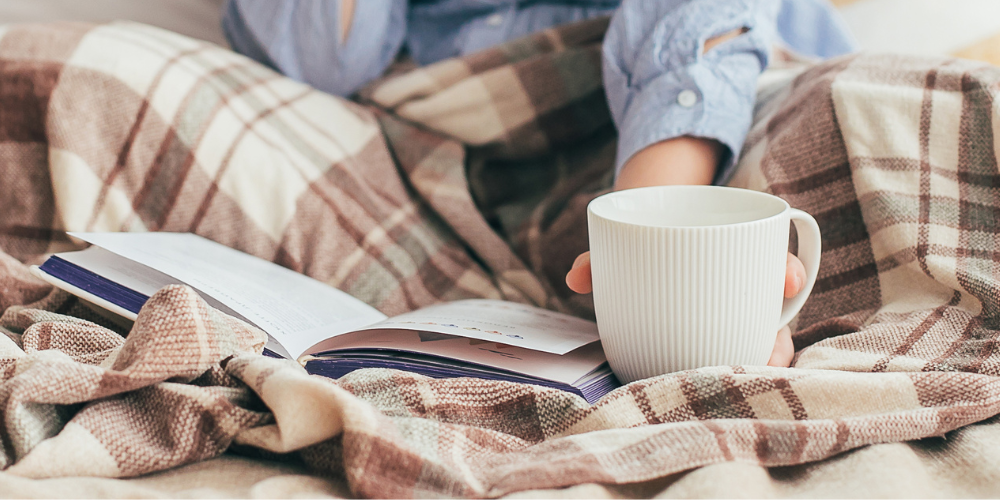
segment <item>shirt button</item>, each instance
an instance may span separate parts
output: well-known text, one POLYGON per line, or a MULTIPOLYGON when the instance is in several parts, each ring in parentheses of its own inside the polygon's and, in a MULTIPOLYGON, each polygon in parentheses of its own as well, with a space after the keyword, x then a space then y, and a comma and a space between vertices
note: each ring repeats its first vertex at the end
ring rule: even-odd
POLYGON ((687 107, 691 107, 695 105, 698 100, 698 95, 693 91, 688 89, 680 92, 677 97, 677 101, 680 106, 687 107))
POLYGON ((493 27, 500 26, 503 22, 504 19, 502 14, 497 13, 491 15, 486 18, 486 24, 493 27))

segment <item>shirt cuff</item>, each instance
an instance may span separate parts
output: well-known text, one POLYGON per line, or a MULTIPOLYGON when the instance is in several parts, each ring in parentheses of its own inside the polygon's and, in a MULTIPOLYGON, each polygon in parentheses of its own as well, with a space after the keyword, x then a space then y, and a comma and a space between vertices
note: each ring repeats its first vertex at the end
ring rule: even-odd
POLYGON ((754 76, 759 75, 760 61, 754 54, 729 54, 725 59, 725 66, 719 61, 709 62, 703 59, 696 63, 658 76, 633 95, 619 128, 619 138, 615 176, 619 174, 625 162, 641 150, 655 143, 682 136, 691 136, 717 140, 729 149, 714 176, 713 184, 723 184, 730 178, 752 121, 753 106, 756 96, 756 78, 746 78, 747 65, 752 65, 754 76), (732 74, 732 69, 741 66, 738 77, 732 74))

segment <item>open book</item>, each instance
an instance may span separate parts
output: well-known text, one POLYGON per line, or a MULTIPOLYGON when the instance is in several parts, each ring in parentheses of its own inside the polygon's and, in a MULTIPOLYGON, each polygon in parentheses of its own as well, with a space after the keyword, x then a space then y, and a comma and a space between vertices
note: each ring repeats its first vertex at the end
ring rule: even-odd
POLYGON ((299 360, 309 372, 336 378, 359 368, 379 367, 401 369, 440 378, 466 376, 528 383, 566 390, 593 402, 619 385, 607 364, 594 322, 517 303, 482 299, 464 300, 427 307, 390 318, 361 301, 333 287, 280 266, 192 234, 180 233, 69 233, 94 245, 83 251, 56 254, 32 270, 39 277, 116 316, 134 321, 142 305, 159 289, 172 283, 191 286, 213 307, 256 326, 269 335, 265 354, 299 360))

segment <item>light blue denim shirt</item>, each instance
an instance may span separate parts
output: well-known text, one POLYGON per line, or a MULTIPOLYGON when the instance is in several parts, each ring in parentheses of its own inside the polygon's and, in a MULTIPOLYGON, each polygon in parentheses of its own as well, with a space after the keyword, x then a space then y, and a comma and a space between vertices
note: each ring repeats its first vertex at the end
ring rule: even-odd
POLYGON ((553 26, 602 15, 614 14, 603 47, 605 89, 610 108, 620 132, 617 167, 646 146, 667 139, 687 135, 716 139, 729 148, 729 159, 715 177, 717 182, 726 181, 750 126, 758 75, 767 66, 770 49, 779 40, 803 55, 826 58, 854 51, 856 44, 831 6, 822 0, 357 0, 347 40, 341 42, 339 0, 229 0, 222 23, 232 48, 291 77, 330 93, 346 96, 381 74, 404 46, 417 63, 428 64, 450 57, 464 55, 553 26), (705 40, 744 27, 747 33, 703 53, 705 40))

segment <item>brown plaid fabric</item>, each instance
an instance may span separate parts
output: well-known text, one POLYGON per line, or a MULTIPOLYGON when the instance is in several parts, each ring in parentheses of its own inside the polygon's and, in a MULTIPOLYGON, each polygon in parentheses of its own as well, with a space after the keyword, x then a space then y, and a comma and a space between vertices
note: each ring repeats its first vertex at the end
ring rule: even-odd
MULTIPOLYGON (((373 114, 358 105, 323 94, 219 47, 143 25, 124 23, 104 26, 55 25, 14 27, 0 37, 0 57, 5 69, 0 85, 0 195, 11 201, 0 224, 1 248, 22 261, 37 261, 45 253, 68 248, 64 231, 160 231, 193 232, 302 272, 343 289, 391 315, 442 300, 486 296, 528 301, 520 282, 503 282, 503 273, 469 254, 464 244, 426 202, 413 195, 390 156, 373 114)), ((484 222, 465 236, 495 237, 484 222)), ((522 275, 535 299, 541 297, 527 272, 522 275)))
POLYGON ((590 406, 574 395, 535 386, 467 379, 437 380, 390 370, 361 370, 336 381, 309 376, 296 363, 258 356, 263 334, 209 308, 189 288, 169 287, 153 297, 126 338, 71 297, 50 290, 27 274, 22 264, 69 246, 64 230, 190 230, 323 279, 390 313, 441 300, 468 296, 503 297, 588 314, 589 303, 564 291, 561 275, 586 241, 582 216, 586 201, 609 186, 615 135, 600 97, 598 46, 603 20, 548 31, 474 56, 410 71, 377 84, 362 95, 375 111, 320 94, 216 47, 136 24, 14 26, 0 38, 0 249, 0 327, 0 445, 6 475, 131 477, 231 451, 304 462, 318 473, 343 476, 356 495, 382 497, 439 496, 495 497, 518 491, 588 483, 627 484, 725 461, 774 466, 808 463, 867 445, 937 436, 1000 413, 996 311, 997 173, 993 107, 1000 69, 961 61, 857 56, 765 81, 735 185, 774 192, 818 217, 825 236, 821 280, 798 321, 796 368, 710 367, 634 382, 590 406))

